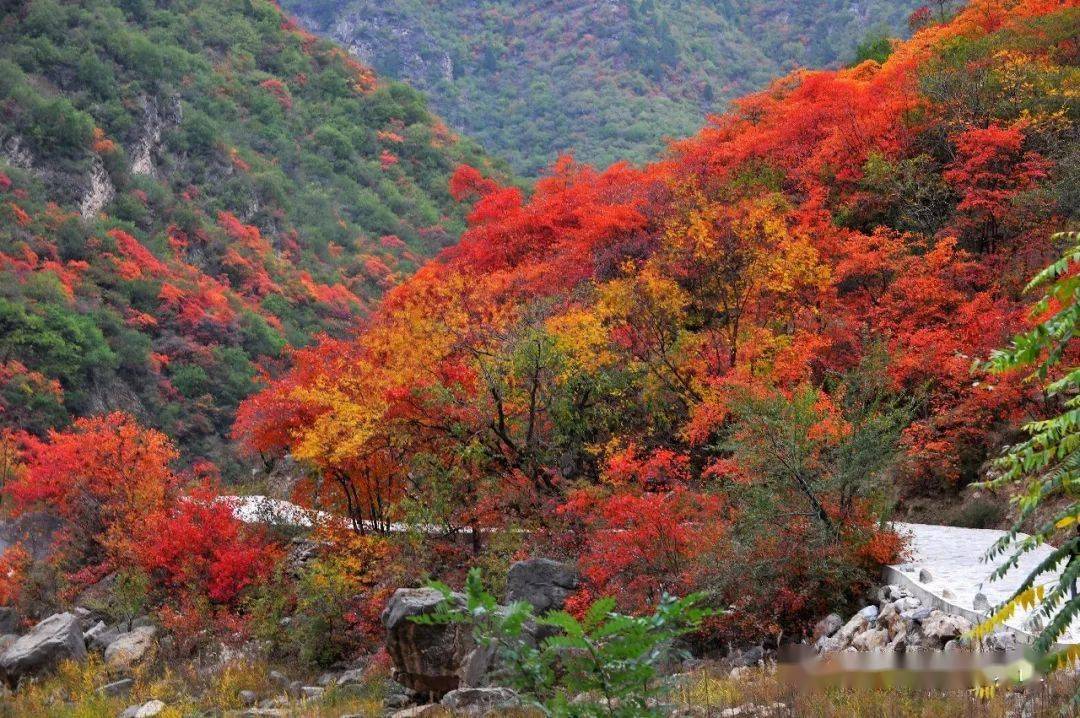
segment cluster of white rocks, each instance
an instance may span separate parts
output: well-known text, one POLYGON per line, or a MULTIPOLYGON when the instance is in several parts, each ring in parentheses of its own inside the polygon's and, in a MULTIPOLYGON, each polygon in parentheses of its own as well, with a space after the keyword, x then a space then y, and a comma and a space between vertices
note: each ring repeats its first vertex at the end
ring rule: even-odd
POLYGON ((943 650, 984 650, 1007 651, 1019 645, 1015 632, 1006 629, 994 633, 975 646, 966 635, 974 627, 967 618, 923 605, 922 601, 905 588, 888 585, 879 589, 876 604, 867 605, 845 622, 842 617, 834 613, 819 621, 814 630, 814 648, 818 653, 825 654, 843 651, 888 651, 897 652, 943 650))

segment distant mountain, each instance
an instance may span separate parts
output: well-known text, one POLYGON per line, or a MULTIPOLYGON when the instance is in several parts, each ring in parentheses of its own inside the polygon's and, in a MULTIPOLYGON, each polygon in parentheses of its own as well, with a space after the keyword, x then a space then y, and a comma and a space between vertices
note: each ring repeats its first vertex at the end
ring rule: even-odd
POLYGON ((139 0, 25 0, 0 4, 0 426, 41 433, 76 416, 122 408, 178 438, 188 457, 223 459, 235 404, 253 390, 260 372, 282 362, 287 345, 302 345, 319 332, 342 334, 381 292, 457 237, 463 228, 462 211, 448 194, 447 177, 460 162, 489 164, 474 144, 460 139, 427 110, 421 94, 403 85, 382 80, 339 48, 300 29, 268 0, 182 0, 165 4, 139 0))
POLYGON ((560 153, 573 149, 578 159, 604 166, 619 159, 640 161, 652 158, 668 137, 681 137, 696 131, 709 113, 724 109, 728 100, 761 87, 796 66, 821 67, 850 61, 859 42, 906 30, 906 17, 925 0, 608 0, 441 0, 283 0, 282 5, 310 29, 335 39, 380 73, 405 80, 428 93, 436 110, 455 128, 471 135, 523 173, 534 176, 560 153))

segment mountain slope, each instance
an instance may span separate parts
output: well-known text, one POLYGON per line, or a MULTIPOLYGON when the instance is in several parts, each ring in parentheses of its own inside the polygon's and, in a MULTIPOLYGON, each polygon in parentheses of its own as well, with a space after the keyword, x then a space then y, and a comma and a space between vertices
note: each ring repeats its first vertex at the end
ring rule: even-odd
MULTIPOLYGON (((602 172, 564 159, 527 196, 468 167, 456 172, 450 188, 475 204, 463 239, 386 295, 367 329, 350 342, 328 342, 303 351, 294 370, 240 407, 237 428, 254 450, 286 452, 322 476, 320 508, 336 507, 377 530, 397 520, 446 528, 445 536, 471 535, 472 566, 504 553, 574 556, 584 578, 584 596, 614 596, 622 607, 641 611, 665 591, 681 596, 701 590, 727 612, 710 631, 709 641, 801 635, 845 597, 854 598, 899 548, 879 520, 930 509, 944 516, 1023 423, 1060 410, 1020 374, 991 375, 979 363, 1025 325, 1027 280, 1060 253, 1052 234, 1077 226, 1078 0, 974 1, 946 23, 929 22, 886 58, 838 71, 799 71, 774 82, 672 149, 662 161, 639 168, 617 163, 602 172)), ((445 571, 451 551, 430 550, 433 538, 409 565, 433 555, 445 571)))
POLYGON ((283 5, 311 29, 338 40, 363 61, 428 93, 441 116, 500 156, 508 158, 518 171, 535 176, 561 153, 572 149, 580 160, 604 166, 620 159, 642 161, 654 157, 666 137, 685 136, 699 129, 708 113, 723 109, 727 100, 758 88, 796 66, 821 67, 852 59, 856 44, 871 31, 901 32, 908 14, 921 3, 916 0, 847 2, 831 0, 792 3, 773 0, 642 0, 600 3, 575 0, 513 2, 509 0, 426 2, 418 0, 285 0, 283 5))
POLYGON ((134 0, 66 2, 26 0, 0 5, 0 424, 41 432, 79 415, 121 407, 179 439, 188 456, 221 459, 235 404, 254 388, 259 369, 280 363, 286 344, 301 345, 318 332, 342 333, 374 298, 461 232, 463 216, 446 189, 449 174, 461 161, 488 163, 473 144, 459 139, 428 111, 420 94, 400 84, 382 82, 343 51, 296 28, 272 2, 188 1, 164 4, 134 0))

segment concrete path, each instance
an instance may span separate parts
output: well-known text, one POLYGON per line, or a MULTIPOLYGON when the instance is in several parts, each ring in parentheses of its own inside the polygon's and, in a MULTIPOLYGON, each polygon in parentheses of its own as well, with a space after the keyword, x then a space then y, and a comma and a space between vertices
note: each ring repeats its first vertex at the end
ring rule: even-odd
MULTIPOLYGON (((987 551, 1004 532, 992 529, 975 529, 925 524, 895 523, 896 528, 909 539, 910 561, 887 568, 886 573, 887 581, 916 590, 922 597, 929 596, 939 608, 964 615, 973 621, 981 619, 986 614, 975 610, 974 602, 977 592, 984 594, 992 607, 996 607, 1007 600, 1035 566, 1052 552, 1050 546, 1041 546, 1025 555, 1019 565, 999 580, 991 582, 989 576, 997 566, 1004 562, 1008 554, 988 564, 984 559, 987 551), (924 569, 929 573, 929 580, 921 580, 920 575, 924 569)), ((1034 629, 1028 622, 1032 615, 1027 612, 1019 611, 1007 625, 1030 635, 1034 629)), ((1080 621, 1075 621, 1068 635, 1062 637, 1062 643, 1080 643, 1080 621)))

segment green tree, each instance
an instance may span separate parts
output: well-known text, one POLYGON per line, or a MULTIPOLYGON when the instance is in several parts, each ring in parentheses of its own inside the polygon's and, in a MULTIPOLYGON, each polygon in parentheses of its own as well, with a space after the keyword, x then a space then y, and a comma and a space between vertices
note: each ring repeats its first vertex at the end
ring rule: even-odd
POLYGON ((892 53, 892 44, 887 34, 879 30, 871 33, 856 46, 853 65, 857 65, 867 60, 874 60, 880 63, 884 63, 892 53))
POLYGON ((889 473, 894 467, 900 435, 912 418, 912 404, 892 397, 884 386, 885 358, 875 353, 838 381, 832 397, 809 385, 801 385, 788 395, 779 391, 758 392, 746 391, 736 396, 732 404, 733 422, 725 449, 756 478, 748 489, 748 504, 771 515, 780 510, 777 501, 795 494, 806 503, 806 513, 814 518, 828 535, 835 539, 842 525, 862 501, 882 503, 889 473), (833 517, 825 507, 829 501, 835 501, 839 512, 833 517), (821 409, 822 399, 836 405, 833 413, 821 409))

